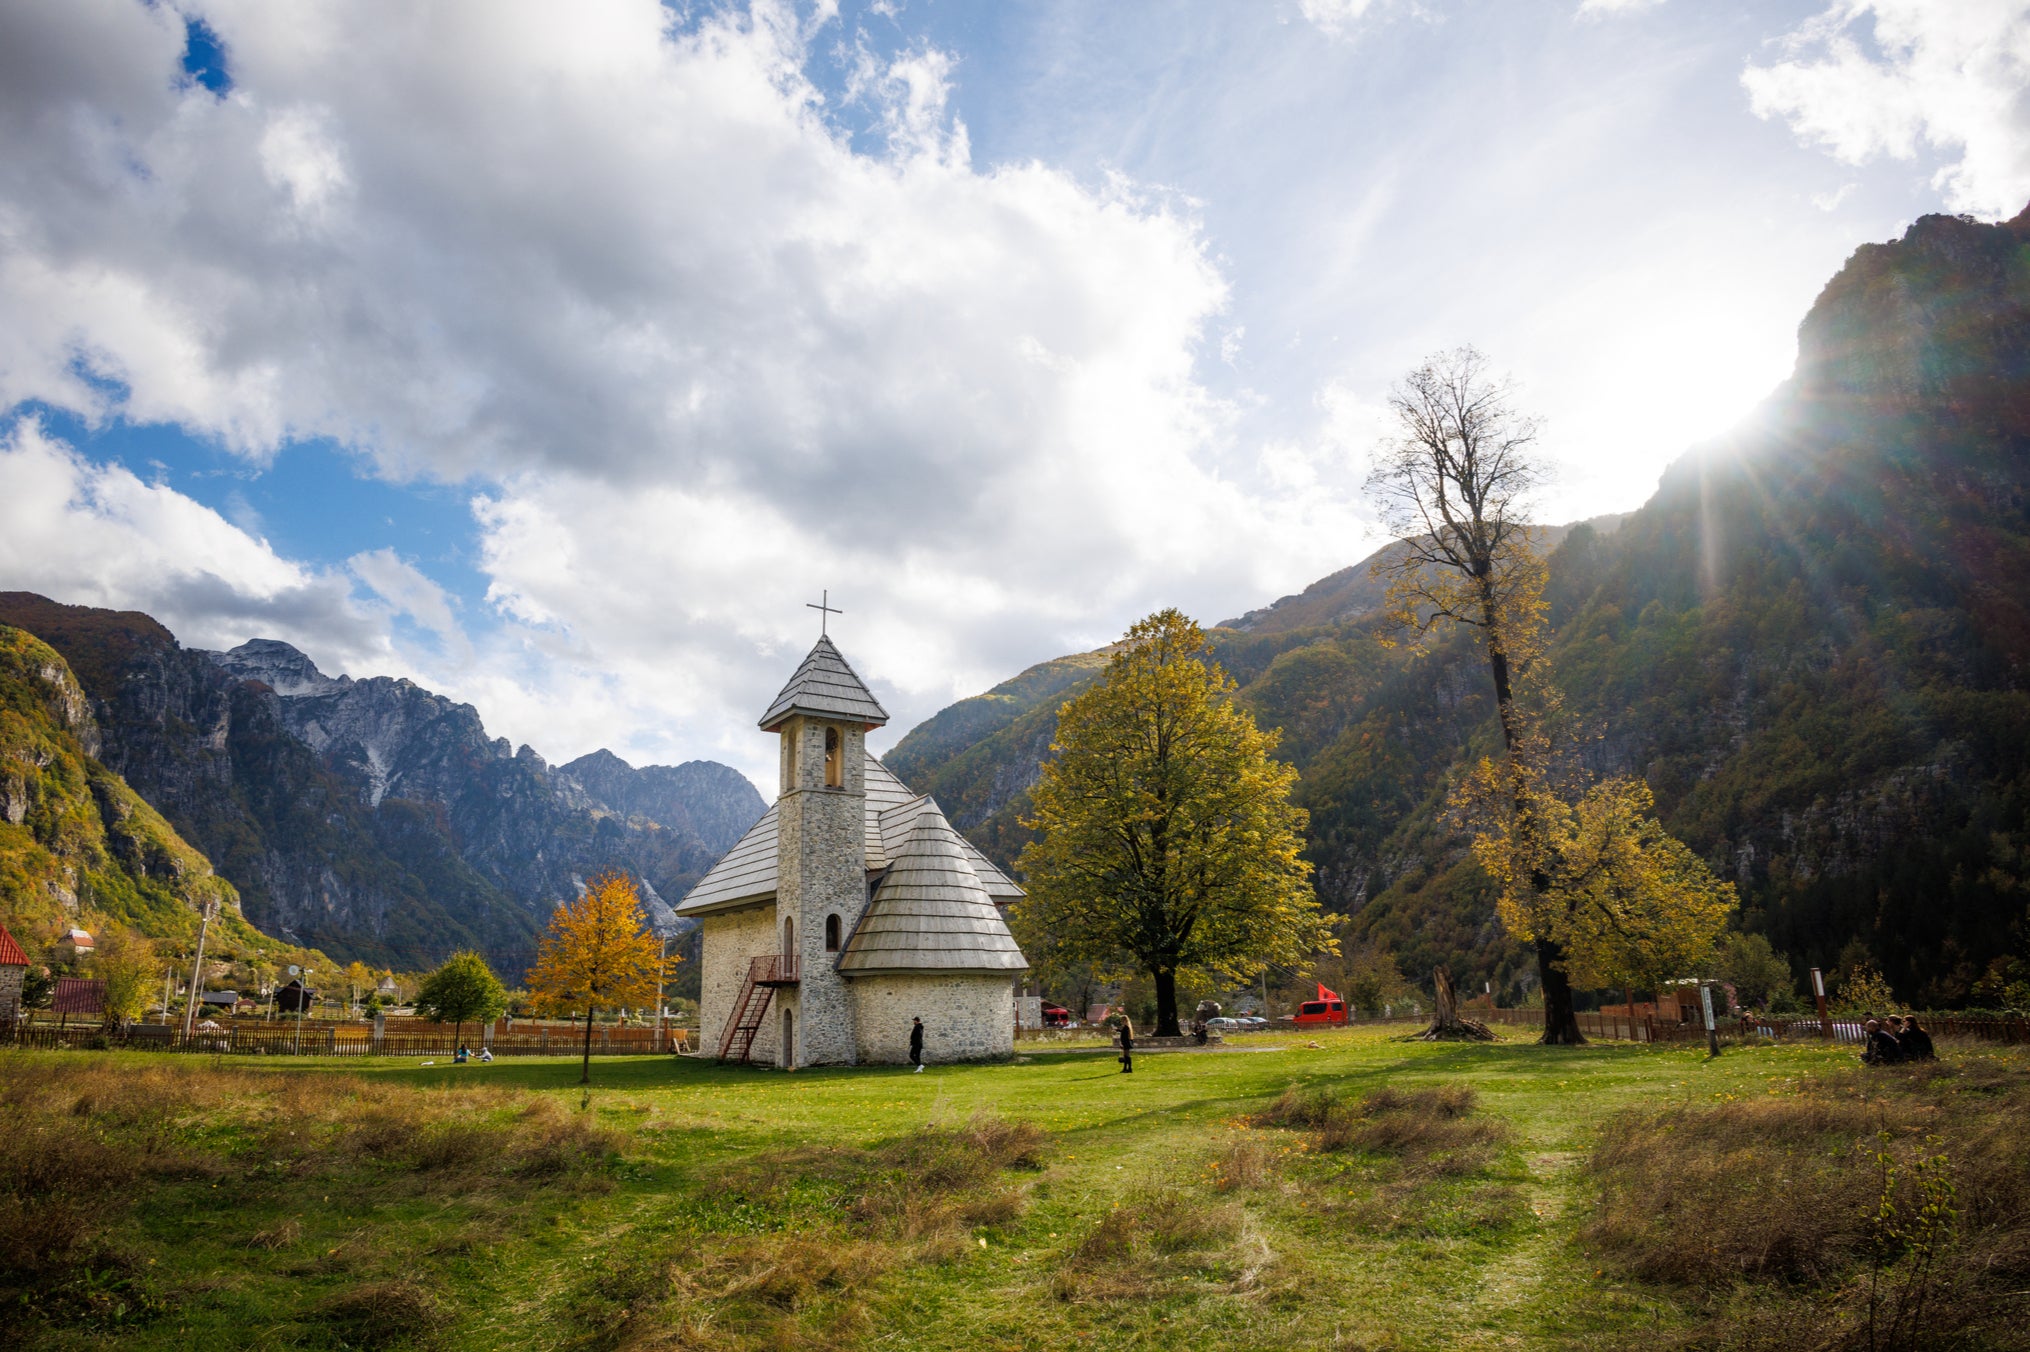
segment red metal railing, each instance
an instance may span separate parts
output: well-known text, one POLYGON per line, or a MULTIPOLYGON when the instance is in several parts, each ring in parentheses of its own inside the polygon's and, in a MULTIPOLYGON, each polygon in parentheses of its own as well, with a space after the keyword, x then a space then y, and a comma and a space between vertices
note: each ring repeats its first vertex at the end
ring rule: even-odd
POLYGON ((752 959, 750 965, 749 980, 756 985, 775 986, 799 984, 799 958, 795 955, 777 955, 759 956, 752 959))

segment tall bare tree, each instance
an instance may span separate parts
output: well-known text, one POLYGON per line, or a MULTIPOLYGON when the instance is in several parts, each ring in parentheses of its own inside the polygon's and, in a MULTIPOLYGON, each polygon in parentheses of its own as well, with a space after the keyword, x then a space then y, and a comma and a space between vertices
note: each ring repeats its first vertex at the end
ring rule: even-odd
MULTIPOLYGON (((1398 431, 1377 453, 1367 486, 1400 546, 1376 564, 1377 572, 1388 580, 1389 615, 1397 625, 1423 633, 1445 622, 1477 629, 1488 663, 1504 745, 1518 845, 1533 862, 1548 859, 1548 841, 1535 841, 1531 824, 1542 799, 1532 790, 1547 772, 1541 711, 1528 708, 1521 695, 1543 643, 1545 564, 1532 514, 1535 493, 1547 474, 1539 450, 1540 420, 1518 408, 1512 381, 1491 375, 1485 357, 1470 346, 1432 356, 1403 380, 1389 396, 1398 431)), ((1581 1044, 1562 947, 1540 928, 1532 935, 1545 1003, 1544 1043, 1581 1044)), ((1547 892, 1552 880, 1540 861, 1525 869, 1526 884, 1547 892)))

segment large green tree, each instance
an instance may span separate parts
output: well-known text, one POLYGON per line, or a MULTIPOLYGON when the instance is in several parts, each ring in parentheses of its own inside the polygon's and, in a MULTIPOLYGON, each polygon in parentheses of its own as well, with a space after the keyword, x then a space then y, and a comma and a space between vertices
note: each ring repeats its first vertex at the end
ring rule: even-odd
POLYGON ((1300 854, 1306 814, 1288 801, 1296 771, 1269 757, 1277 741, 1231 700, 1234 682, 1207 657, 1205 636, 1195 622, 1171 608, 1138 622, 1114 650, 1102 678, 1061 707, 1050 759, 1043 765, 1024 824, 1038 834, 1019 858, 1029 896, 1014 909, 1019 934, 1048 942, 1059 957, 1148 971, 1156 990, 1158 1036, 1178 1035, 1177 984, 1181 972, 1246 982, 1268 965, 1298 966, 1319 950, 1337 951, 1300 854))
POLYGON ((462 1023, 468 1021, 483 1023, 496 1019, 507 1008, 507 992, 482 956, 474 951, 457 952, 426 979, 418 992, 415 1006, 418 1016, 440 1023, 450 1021, 455 1024, 454 1042, 462 1032, 462 1023))

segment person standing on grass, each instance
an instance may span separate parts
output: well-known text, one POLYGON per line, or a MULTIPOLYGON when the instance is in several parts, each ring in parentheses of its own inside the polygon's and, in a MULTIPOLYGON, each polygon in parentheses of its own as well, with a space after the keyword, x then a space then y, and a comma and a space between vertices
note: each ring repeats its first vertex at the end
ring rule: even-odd
POLYGON ((923 1059, 924 1031, 920 1017, 914 1017, 910 1036, 909 1049, 911 1062, 914 1067, 914 1073, 921 1073, 924 1068, 923 1059))
POLYGON ((1134 1041, 1132 1021, 1123 1014, 1119 1031, 1119 1044, 1121 1052, 1119 1059, 1123 1073, 1132 1073, 1132 1056, 1134 1041))

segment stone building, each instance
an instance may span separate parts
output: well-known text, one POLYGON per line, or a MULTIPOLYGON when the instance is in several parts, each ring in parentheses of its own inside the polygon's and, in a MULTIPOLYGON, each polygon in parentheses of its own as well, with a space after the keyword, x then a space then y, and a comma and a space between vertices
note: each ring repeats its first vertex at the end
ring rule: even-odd
POLYGON ((20 1017, 23 987, 29 967, 29 958, 5 926, 0 926, 0 1029, 10 1029, 20 1017))
POLYGON ((1015 982, 1028 967, 999 910, 1023 892, 955 830, 929 795, 915 795, 865 749, 866 733, 887 723, 887 715, 828 638, 822 636, 758 723, 779 738, 779 797, 755 826, 708 872, 675 909, 702 924, 701 1042, 723 1059, 764 1061, 784 1066, 906 1062, 912 1019, 923 1019, 927 1060, 1004 1057, 1012 1052, 1015 982))

